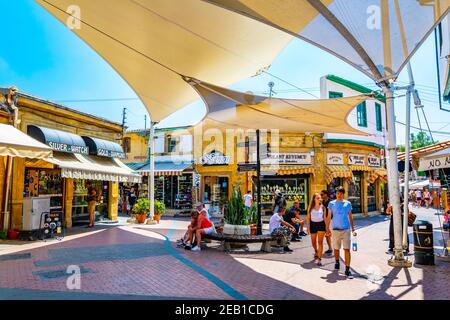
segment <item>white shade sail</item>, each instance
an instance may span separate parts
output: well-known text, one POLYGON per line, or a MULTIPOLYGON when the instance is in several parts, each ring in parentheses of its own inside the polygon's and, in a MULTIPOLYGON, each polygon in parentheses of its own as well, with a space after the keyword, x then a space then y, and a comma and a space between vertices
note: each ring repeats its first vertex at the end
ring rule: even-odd
POLYGON ((193 77, 221 86, 225 86, 254 75, 262 69, 267 68, 278 54, 291 40, 292 36, 248 18, 222 9, 208 3, 196 0, 35 0, 43 7, 67 26, 89 45, 113 67, 134 90, 144 103, 150 114, 153 121, 159 121, 191 102, 199 98, 195 91, 182 79, 181 75, 193 77))
POLYGON ((17 129, 11 125, 4 124, 0 124, 0 156, 8 156, 26 158, 37 159, 41 159, 51 157, 53 153, 52 149, 48 146, 40 142, 17 129))
POLYGON ((352 127, 347 120, 349 114, 353 108, 370 97, 366 95, 333 99, 323 99, 307 100, 271 98, 230 90, 192 79, 187 81, 199 92, 207 106, 208 111, 201 124, 205 128, 215 128, 268 129, 278 129, 282 132, 289 132, 342 133, 362 135, 368 134, 352 127))
POLYGON ((412 55, 423 42, 439 21, 449 12, 450 0, 282 0, 203 0, 252 18, 261 22, 279 29, 315 45, 331 53, 355 67, 377 82, 382 82, 390 78, 395 79, 412 55))

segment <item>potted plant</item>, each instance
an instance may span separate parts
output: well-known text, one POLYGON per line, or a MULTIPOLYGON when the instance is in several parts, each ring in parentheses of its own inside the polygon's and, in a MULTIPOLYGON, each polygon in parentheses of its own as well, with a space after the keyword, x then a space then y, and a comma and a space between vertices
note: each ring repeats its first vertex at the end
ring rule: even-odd
POLYGON ((251 235, 256 235, 257 233, 257 207, 255 204, 250 207, 251 208, 245 208, 247 219, 247 220, 249 223, 251 231, 251 235))
POLYGON ((140 223, 144 223, 146 219, 147 215, 148 211, 149 213, 150 204, 149 200, 145 198, 141 198, 137 200, 132 209, 139 224, 140 223))
POLYGON ((7 238, 7 231, 5 230, 0 230, 0 240, 6 240, 7 238))
POLYGON ((154 201, 154 220, 157 221, 158 224, 160 220, 160 217, 165 211, 166 210, 165 205, 163 202, 159 201, 155 200, 157 201, 154 201))
POLYGON ((19 239, 18 238, 19 234, 19 230, 8 230, 7 235, 8 235, 8 239, 13 240, 19 239))
POLYGON ((224 218, 225 222, 223 230, 223 234, 242 235, 250 235, 251 231, 248 218, 249 218, 247 210, 244 207, 244 203, 240 188, 235 188, 233 191, 232 196, 224 210, 224 218))

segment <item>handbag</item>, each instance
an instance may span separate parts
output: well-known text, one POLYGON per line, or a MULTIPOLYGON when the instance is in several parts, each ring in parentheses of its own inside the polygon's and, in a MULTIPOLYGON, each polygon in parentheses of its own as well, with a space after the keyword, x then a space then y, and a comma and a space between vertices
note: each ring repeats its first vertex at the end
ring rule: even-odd
POLYGON ((412 213, 414 212, 409 212, 408 215, 408 226, 412 227, 416 219, 416 214, 412 213))

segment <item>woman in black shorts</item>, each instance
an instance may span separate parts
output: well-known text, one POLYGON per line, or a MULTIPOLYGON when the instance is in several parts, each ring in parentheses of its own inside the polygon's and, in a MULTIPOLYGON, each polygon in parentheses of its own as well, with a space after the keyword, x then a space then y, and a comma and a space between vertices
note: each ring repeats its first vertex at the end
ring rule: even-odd
POLYGON ((320 194, 315 193, 312 198, 309 206, 306 219, 307 219, 307 230, 311 237, 312 244, 315 251, 314 257, 318 266, 322 266, 321 260, 323 252, 323 240, 326 232, 325 217, 325 212, 326 208, 322 204, 322 200, 320 194))

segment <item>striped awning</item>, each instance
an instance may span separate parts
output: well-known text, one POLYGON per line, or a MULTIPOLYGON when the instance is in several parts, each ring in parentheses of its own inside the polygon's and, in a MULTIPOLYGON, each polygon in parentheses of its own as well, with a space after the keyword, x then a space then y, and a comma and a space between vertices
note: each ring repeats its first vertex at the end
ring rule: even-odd
MULTIPOLYGON (((192 163, 190 162, 174 163, 176 162, 155 162, 155 166, 154 173, 155 176, 181 176, 187 170, 192 169, 192 163)), ((144 176, 149 176, 150 171, 149 170, 149 164, 148 164, 137 171, 144 176)))
POLYGON ((374 169, 366 165, 351 165, 349 166, 350 170, 355 171, 371 171, 374 169))
MULTIPOLYGON (((281 165, 277 166, 271 165, 262 165, 261 168, 261 172, 272 172, 276 174, 277 175, 285 175, 306 174, 315 174, 315 168, 311 166, 293 165, 281 165)), ((253 171, 253 174, 256 175, 256 171, 253 171)))
POLYGON ((325 174, 326 184, 330 183, 334 178, 352 178, 353 174, 352 175, 352 171, 348 166, 340 165, 331 165, 326 167, 325 174))

